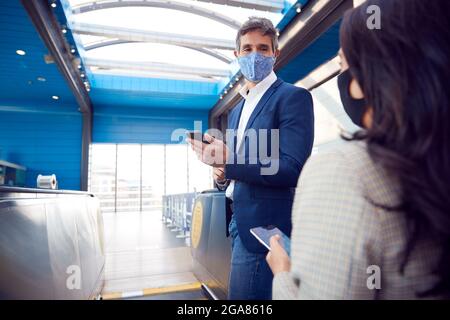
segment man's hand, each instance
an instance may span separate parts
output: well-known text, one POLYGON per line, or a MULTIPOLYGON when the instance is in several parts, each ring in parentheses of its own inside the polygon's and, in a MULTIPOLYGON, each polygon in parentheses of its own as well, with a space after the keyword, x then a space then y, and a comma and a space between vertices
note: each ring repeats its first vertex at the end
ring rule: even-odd
POLYGON ((291 267, 290 259, 287 253, 279 242, 280 238, 279 234, 271 237, 270 242, 270 246, 271 250, 269 252, 266 257, 266 261, 267 261, 274 275, 281 272, 289 272, 291 267))
POLYGON ((188 138, 185 140, 189 143, 199 159, 199 160, 208 165, 215 167, 223 168, 226 162, 229 152, 229 151, 226 145, 223 141, 217 139, 207 134, 203 134, 206 141, 210 142, 210 144, 203 143, 197 140, 188 138))
POLYGON ((224 167, 215 167, 213 170, 213 172, 214 180, 219 183, 223 183, 226 179, 225 178, 225 174, 224 167))

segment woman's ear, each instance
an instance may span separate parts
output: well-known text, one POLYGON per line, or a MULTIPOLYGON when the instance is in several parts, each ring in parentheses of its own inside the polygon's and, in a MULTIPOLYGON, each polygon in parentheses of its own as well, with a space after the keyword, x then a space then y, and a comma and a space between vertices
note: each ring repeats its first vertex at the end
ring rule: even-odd
POLYGON ((355 78, 353 78, 350 84, 349 92, 351 97, 355 99, 362 99, 364 98, 364 94, 359 84, 355 78))
POLYGON ((363 116, 362 122, 364 127, 364 128, 368 129, 372 127, 373 113, 373 109, 372 107, 368 107, 363 116))

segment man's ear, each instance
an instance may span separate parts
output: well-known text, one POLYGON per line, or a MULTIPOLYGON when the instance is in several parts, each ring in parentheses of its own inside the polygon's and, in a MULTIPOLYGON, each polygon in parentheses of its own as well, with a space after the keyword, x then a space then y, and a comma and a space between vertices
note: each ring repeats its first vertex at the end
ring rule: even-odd
POLYGON ((238 54, 237 50, 234 50, 234 55, 237 59, 238 56, 238 54))
POLYGON ((274 55, 275 59, 276 57, 277 59, 280 54, 280 50, 278 49, 276 49, 274 55))

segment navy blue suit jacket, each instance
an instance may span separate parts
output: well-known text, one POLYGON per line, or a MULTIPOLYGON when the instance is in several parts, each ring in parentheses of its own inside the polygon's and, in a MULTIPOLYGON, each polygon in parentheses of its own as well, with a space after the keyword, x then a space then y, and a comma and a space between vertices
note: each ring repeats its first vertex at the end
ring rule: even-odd
MULTIPOLYGON (((260 133, 259 129, 267 129, 267 143, 268 155, 272 154, 270 147, 270 129, 279 129, 279 153, 278 172, 273 175, 261 175, 261 168, 270 166, 259 155, 259 134, 257 135, 258 141, 258 157, 250 162, 250 155, 249 140, 247 135, 242 143, 245 148, 245 164, 238 164, 235 154, 234 164, 227 163, 225 167, 226 178, 236 180, 233 195, 233 213, 236 220, 239 235, 244 245, 250 252, 261 253, 267 251, 249 232, 250 228, 261 226, 274 225, 290 236, 292 227, 291 220, 291 212, 295 188, 302 168, 312 150, 314 135, 314 123, 313 104, 311 94, 306 90, 284 82, 278 78, 261 98, 250 117, 246 129, 253 128, 260 133)), ((228 129, 237 129, 244 102, 244 99, 228 114, 228 129)))

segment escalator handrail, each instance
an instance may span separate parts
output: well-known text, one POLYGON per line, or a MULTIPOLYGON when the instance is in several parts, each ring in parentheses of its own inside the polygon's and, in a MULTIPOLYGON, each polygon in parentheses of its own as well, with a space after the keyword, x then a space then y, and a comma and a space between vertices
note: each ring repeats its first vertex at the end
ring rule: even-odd
POLYGON ((94 197, 94 194, 87 192, 83 191, 65 190, 44 189, 36 188, 13 187, 8 186, 0 186, 0 193, 23 193, 44 194, 53 194, 74 195, 82 195, 87 196, 94 197))

